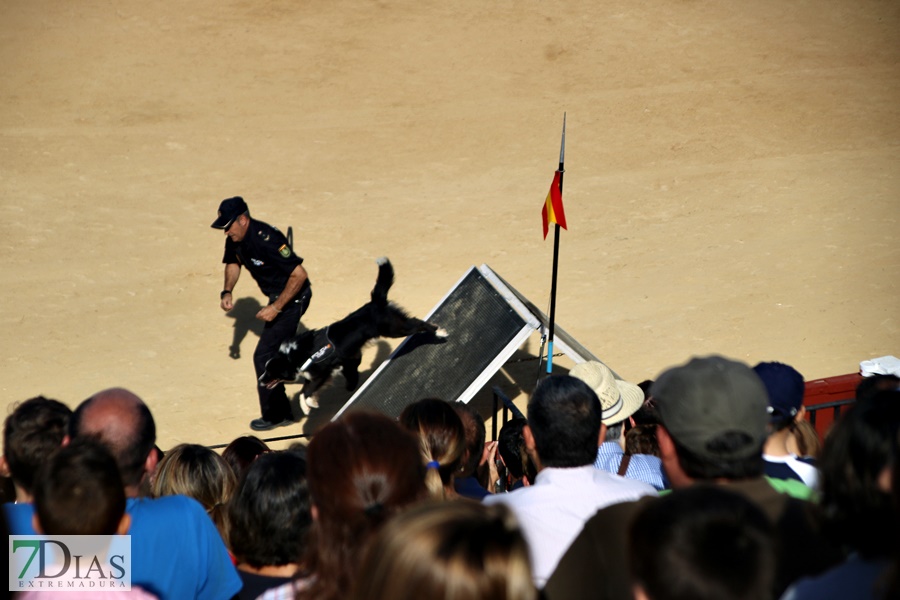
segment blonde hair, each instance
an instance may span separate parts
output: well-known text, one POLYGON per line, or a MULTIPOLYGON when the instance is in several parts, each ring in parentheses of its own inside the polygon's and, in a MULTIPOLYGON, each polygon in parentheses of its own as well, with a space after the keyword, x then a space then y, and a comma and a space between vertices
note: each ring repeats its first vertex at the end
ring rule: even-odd
POLYGON ((791 427, 791 435, 787 440, 788 450, 802 457, 807 457, 818 458, 821 451, 821 442, 817 432, 812 424, 805 420, 795 420, 791 427))
POLYGON ((442 502, 431 502, 416 506, 398 515, 383 528, 367 548, 351 594, 351 600, 388 600, 418 597, 436 600, 536 600, 537 592, 533 584, 527 545, 512 511, 502 504, 488 506, 460 499, 442 502))
POLYGON ((185 495, 198 501, 206 510, 227 544, 227 518, 226 505, 235 491, 237 482, 234 472, 225 460, 215 452, 203 446, 194 444, 180 444, 167 452, 158 464, 151 487, 153 497, 172 495, 185 495))
POLYGON ((403 410, 399 418, 400 424, 416 435, 419 439, 423 462, 426 466, 425 484, 431 496, 440 499, 457 496, 453 488, 454 477, 461 467, 466 449, 465 430, 462 421, 457 413, 448 402, 439 399, 427 398, 409 405, 403 410))

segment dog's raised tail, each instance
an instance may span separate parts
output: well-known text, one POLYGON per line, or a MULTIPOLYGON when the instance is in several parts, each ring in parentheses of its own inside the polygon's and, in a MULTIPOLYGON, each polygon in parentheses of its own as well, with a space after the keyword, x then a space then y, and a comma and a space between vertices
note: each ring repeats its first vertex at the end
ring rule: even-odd
POLYGON ((387 257, 379 257, 376 262, 379 266, 378 274, 375 286, 371 293, 371 298, 372 302, 378 305, 385 305, 388 303, 387 296, 394 280, 394 273, 392 265, 387 257))

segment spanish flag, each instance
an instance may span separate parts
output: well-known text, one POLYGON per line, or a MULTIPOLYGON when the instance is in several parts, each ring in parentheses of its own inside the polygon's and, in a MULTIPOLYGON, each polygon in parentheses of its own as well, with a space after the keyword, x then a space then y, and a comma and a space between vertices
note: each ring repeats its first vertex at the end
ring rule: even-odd
POLYGON ((544 240, 546 239, 549 229, 549 223, 559 224, 562 228, 567 229, 563 205, 561 192, 559 188, 560 178, 560 171, 556 170, 550 190, 546 198, 542 211, 544 240))

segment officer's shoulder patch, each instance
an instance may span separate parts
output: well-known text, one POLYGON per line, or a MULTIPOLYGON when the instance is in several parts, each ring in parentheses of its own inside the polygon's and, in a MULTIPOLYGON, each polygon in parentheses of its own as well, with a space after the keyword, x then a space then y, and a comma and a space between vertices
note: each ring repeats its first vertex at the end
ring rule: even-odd
POLYGON ((282 244, 279 249, 279 253, 282 257, 287 258, 289 258, 292 252, 290 248, 286 245, 288 244, 282 244))

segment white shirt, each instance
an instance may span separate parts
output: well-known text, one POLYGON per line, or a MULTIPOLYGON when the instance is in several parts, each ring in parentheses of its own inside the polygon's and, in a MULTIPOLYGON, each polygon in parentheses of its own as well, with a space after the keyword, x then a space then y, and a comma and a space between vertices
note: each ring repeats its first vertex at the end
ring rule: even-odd
POLYGON ((628 479, 597 469, 592 464, 574 468, 545 468, 539 472, 533 485, 507 493, 487 496, 483 502, 487 504, 503 503, 509 506, 518 519, 530 549, 533 574, 536 585, 541 589, 555 569, 559 560, 583 528, 585 522, 600 509, 613 504, 634 500, 647 495, 657 495, 656 489, 645 483, 628 479))
POLYGON ((800 460, 796 455, 792 454, 784 456, 775 456, 767 454, 763 454, 763 459, 768 462, 775 464, 784 464, 798 475, 804 484, 813 489, 817 489, 819 476, 817 467, 800 460))

